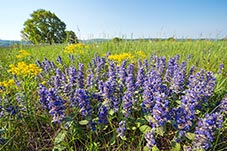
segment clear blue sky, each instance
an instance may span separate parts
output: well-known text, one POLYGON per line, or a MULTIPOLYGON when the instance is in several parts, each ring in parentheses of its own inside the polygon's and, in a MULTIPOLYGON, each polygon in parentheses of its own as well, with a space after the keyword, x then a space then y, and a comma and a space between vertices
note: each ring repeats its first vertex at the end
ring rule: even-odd
POLYGON ((224 38, 227 34, 227 0, 2 0, 0 3, 0 39, 16 40, 20 40, 20 32, 23 28, 23 24, 30 16, 33 11, 42 8, 55 13, 60 19, 66 23, 68 30, 73 30, 81 39, 100 38, 111 38, 116 36, 131 38, 132 34, 134 38, 160 38, 174 36, 177 38, 224 38))

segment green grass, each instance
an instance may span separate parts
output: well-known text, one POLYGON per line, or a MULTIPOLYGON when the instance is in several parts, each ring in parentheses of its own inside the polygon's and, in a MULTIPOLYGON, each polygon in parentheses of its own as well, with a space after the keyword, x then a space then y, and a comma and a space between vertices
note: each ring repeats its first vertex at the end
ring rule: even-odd
MULTIPOLYGON (((76 65, 80 62, 86 64, 90 62, 92 58, 96 55, 103 56, 108 52, 112 54, 119 54, 125 52, 129 52, 134 53, 139 50, 144 51, 147 56, 147 60, 154 53, 158 56, 165 56, 167 59, 174 56, 178 54, 181 56, 179 61, 187 60, 189 54, 191 56, 189 62, 189 67, 193 66, 217 73, 219 69, 219 65, 223 64, 227 66, 227 41, 207 41, 209 40, 202 41, 198 40, 194 41, 142 41, 124 41, 116 43, 112 41, 108 42, 93 44, 95 43, 89 44, 89 49, 82 55, 75 55, 76 60, 74 65, 76 65)), ((56 59, 59 55, 63 58, 63 62, 68 65, 70 64, 68 54, 64 53, 63 51, 66 45, 51 45, 53 46, 45 45, 46 46, 39 45, 34 46, 16 46, 9 48, 0 49, 1 52, 0 57, 0 69, 1 71, 0 76, 1 80, 5 80, 11 75, 7 73, 9 64, 13 64, 20 61, 24 61, 27 63, 35 63, 37 59, 43 61, 45 56, 49 61, 56 61, 56 59), (16 56, 20 49, 24 49, 30 53, 31 53, 31 57, 24 59, 17 59, 16 56)), ((227 88, 226 84, 225 82, 225 88, 227 88)), ((225 78, 225 74, 223 78, 225 78)))
MULTIPOLYGON (((70 128, 66 129, 64 125, 60 125, 51 123, 51 116, 46 112, 40 110, 40 105, 37 94, 39 79, 34 78, 28 79, 25 77, 18 79, 22 81, 22 86, 18 89, 14 89, 14 91, 0 96, 12 103, 16 103, 16 97, 18 94, 22 96, 27 109, 23 113, 25 118, 19 119, 17 117, 11 116, 0 120, 0 138, 6 138, 6 142, 2 144, 0 142, 0 150, 33 150, 37 149, 42 150, 51 150, 54 146, 59 149, 63 148, 67 150, 143 150, 145 143, 144 136, 140 134, 138 130, 130 130, 131 134, 127 134, 127 140, 116 139, 116 134, 112 133, 116 128, 118 120, 115 116, 109 119, 110 125, 109 127, 102 126, 94 133, 87 131, 83 124, 78 124, 78 121, 70 123, 70 118, 68 123, 70 128)), ((119 54, 124 52, 128 52, 133 54, 135 58, 134 63, 140 58, 134 54, 139 50, 143 51, 149 60, 152 54, 156 54, 158 56, 164 56, 168 59, 178 54, 180 55, 180 61, 187 61, 188 65, 188 71, 192 66, 196 66, 196 70, 204 69, 208 71, 212 71, 215 75, 217 80, 217 84, 214 95, 211 98, 212 105, 217 103, 214 101, 220 101, 227 92, 227 41, 210 41, 206 40, 186 41, 127 41, 115 42, 111 41, 100 43, 90 43, 88 49, 82 54, 74 54, 75 58, 75 63, 70 62, 69 56, 63 51, 66 46, 65 44, 59 45, 42 45, 20 46, 14 46, 7 48, 0 48, 0 82, 13 78, 12 74, 8 72, 10 64, 15 64, 22 61, 29 63, 34 63, 38 60, 43 61, 45 57, 49 60, 55 62, 60 68, 64 68, 56 63, 57 56, 61 56, 65 66, 74 65, 77 69, 78 63, 84 63, 86 69, 94 56, 105 56, 109 52, 112 54, 119 54), (22 48, 31 54, 31 56, 20 59, 15 57, 22 48), (224 64, 224 69, 222 73, 218 74, 220 64, 224 64)), ((227 148, 227 142, 225 141, 226 135, 222 135, 216 143, 221 148, 227 148)), ((161 137, 157 138, 164 143, 171 144, 167 139, 161 137)), ((79 117, 79 112, 72 112, 73 117, 79 117)), ((172 133, 167 133, 168 138, 172 136, 172 133)), ((226 128, 222 131, 226 133, 227 129, 226 128)), ((208 109, 205 111, 209 111, 212 109, 208 109)), ((135 121, 129 121, 132 123, 135 121)), ((83 120, 79 118, 78 120, 83 120)))

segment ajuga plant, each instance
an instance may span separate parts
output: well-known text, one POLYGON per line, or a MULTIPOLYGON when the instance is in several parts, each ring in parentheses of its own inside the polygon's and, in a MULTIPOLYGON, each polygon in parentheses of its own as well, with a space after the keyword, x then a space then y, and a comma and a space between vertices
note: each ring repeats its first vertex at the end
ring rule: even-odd
MULTIPOLYGON (((105 57, 95 56, 88 65, 80 63, 76 66, 72 64, 68 66, 64 65, 62 59, 59 55, 55 63, 45 58, 43 62, 38 60, 36 63, 39 71, 34 77, 37 83, 35 86, 37 90, 34 98, 39 99, 38 105, 34 108, 50 127, 56 131, 47 134, 52 136, 51 148, 63 150, 71 149, 78 150, 159 150, 197 150, 222 149, 226 147, 222 142, 221 136, 226 137, 226 126, 227 104, 226 98, 214 100, 218 94, 215 93, 216 83, 216 77, 212 72, 194 67, 189 67, 185 61, 180 62, 180 55, 176 55, 168 60, 164 57, 159 57, 153 54, 150 59, 140 60, 137 63, 124 60, 120 63, 105 57), (212 103, 215 102, 216 106, 212 103)), ((6 94, 0 98, 1 103, 0 110, 1 117, 10 117, 12 120, 23 119, 25 111, 32 108, 23 104, 23 93, 18 95, 17 102, 9 101, 13 95, 6 94)), ((15 75, 14 82, 19 86, 24 83, 15 75)), ((3 144, 8 141, 1 138, 0 143, 3 144)), ((7 86, 1 86, 2 91, 6 91, 7 86)), ((225 67, 221 66, 220 73, 225 67)), ((72 56, 69 57, 74 60, 72 56)))

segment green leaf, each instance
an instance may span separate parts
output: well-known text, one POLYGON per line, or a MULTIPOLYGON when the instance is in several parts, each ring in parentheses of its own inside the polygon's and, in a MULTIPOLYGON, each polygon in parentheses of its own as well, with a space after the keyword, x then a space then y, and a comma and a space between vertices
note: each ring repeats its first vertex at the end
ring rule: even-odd
POLYGON ((140 127, 142 125, 146 124, 148 122, 143 118, 137 118, 136 122, 134 123, 138 126, 136 127, 140 127))
POLYGON ((158 147, 156 145, 152 147, 152 151, 159 151, 158 147))
POLYGON ((58 144, 62 142, 64 139, 67 133, 67 131, 65 130, 63 130, 59 132, 57 136, 56 136, 54 140, 54 144, 58 144))
POLYGON ((195 134, 193 133, 188 132, 184 135, 190 140, 194 140, 195 138, 195 134))
POLYGON ((109 115, 113 116, 114 114, 114 109, 110 109, 109 111, 109 115))
POLYGON ((44 121, 45 122, 49 122, 49 118, 45 115, 40 115, 40 119, 44 121))
POLYGON ((177 100, 176 103, 180 105, 181 105, 181 100, 177 100))
POLYGON ((151 127, 147 125, 144 125, 139 128, 141 132, 145 134, 149 131, 151 131, 151 127))
POLYGON ((196 114, 200 114, 202 112, 200 110, 196 110, 196 114))
POLYGON ((145 115, 144 118, 149 122, 153 119, 151 115, 145 115))
POLYGON ((132 130, 136 130, 138 128, 134 126, 133 125, 132 130))
POLYGON ((87 120, 82 120, 78 122, 80 123, 78 124, 82 125, 86 125, 90 122, 87 120))
POLYGON ((164 133, 164 128, 162 127, 157 127, 155 130, 155 131, 158 135, 163 136, 165 132, 164 133))
POLYGON ((143 151, 151 151, 151 150, 148 146, 144 146, 143 151))
POLYGON ((105 130, 108 128, 108 125, 107 125, 102 129, 105 130))
POLYGON ((125 136, 120 136, 121 139, 125 141, 127 140, 125 136))
POLYGON ((116 135, 113 135, 113 136, 110 141, 110 146, 114 145, 116 142, 116 135))
POLYGON ((53 150, 51 151, 62 151, 66 149, 66 147, 59 144, 59 145, 54 146, 53 150))
POLYGON ((171 151, 181 151, 181 145, 178 143, 174 142, 172 145, 172 147, 171 151))
POLYGON ((67 122, 74 121, 74 115, 68 115, 70 116, 65 116, 63 120, 63 121, 67 122))

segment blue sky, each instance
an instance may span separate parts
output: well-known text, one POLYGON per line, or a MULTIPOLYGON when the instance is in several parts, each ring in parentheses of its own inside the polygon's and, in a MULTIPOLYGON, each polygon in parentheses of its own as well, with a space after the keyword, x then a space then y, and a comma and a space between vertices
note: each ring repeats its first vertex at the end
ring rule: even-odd
POLYGON ((55 13, 60 19, 66 23, 68 30, 72 30, 77 34, 80 39, 103 38, 111 38, 116 36, 128 38, 164 38, 174 36, 177 38, 222 38, 227 36, 227 0, 63 0, 5 0, 0 2, 0 39, 16 40, 20 40, 20 32, 23 28, 23 24, 30 16, 33 11, 42 8, 55 13))

